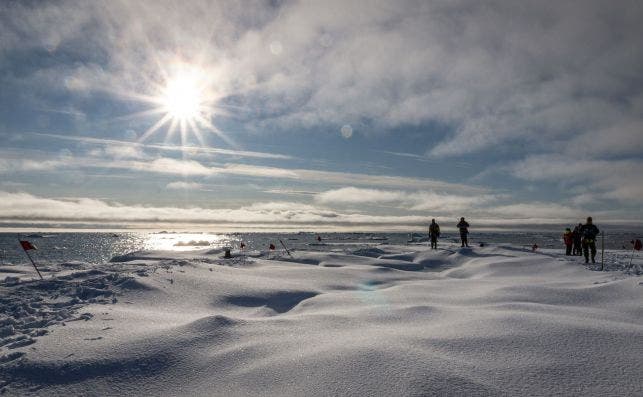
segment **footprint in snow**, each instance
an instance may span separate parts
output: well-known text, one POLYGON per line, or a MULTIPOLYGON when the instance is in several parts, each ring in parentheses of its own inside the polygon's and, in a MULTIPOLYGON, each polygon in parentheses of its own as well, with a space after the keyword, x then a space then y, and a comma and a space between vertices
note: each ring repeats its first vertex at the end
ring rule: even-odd
POLYGON ((1 356, 0 357, 0 364, 8 363, 9 362, 14 361, 25 355, 27 353, 21 352, 14 352, 1 356))
POLYGON ((27 339, 22 339, 7 345, 6 347, 9 349, 13 349, 30 345, 31 344, 35 343, 35 339, 29 338, 25 338, 27 339))

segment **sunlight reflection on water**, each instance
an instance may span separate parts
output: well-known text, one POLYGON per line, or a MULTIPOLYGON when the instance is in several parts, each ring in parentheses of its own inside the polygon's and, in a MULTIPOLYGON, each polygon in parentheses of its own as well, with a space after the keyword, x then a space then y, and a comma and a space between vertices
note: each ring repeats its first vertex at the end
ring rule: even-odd
POLYGON ((181 251, 185 251, 209 248, 221 248, 230 245, 231 242, 230 235, 220 234, 196 233, 152 233, 147 235, 144 245, 144 250, 158 250, 181 251))

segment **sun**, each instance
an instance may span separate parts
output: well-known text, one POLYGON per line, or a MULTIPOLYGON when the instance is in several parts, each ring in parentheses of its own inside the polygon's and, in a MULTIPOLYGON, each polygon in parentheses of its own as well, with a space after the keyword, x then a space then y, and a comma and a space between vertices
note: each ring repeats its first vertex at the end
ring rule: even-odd
POLYGON ((161 102, 165 112, 174 119, 181 121, 194 122, 204 115, 202 109, 204 105, 203 88, 199 83, 199 79, 195 71, 181 73, 168 81, 161 95, 161 102))
POLYGON ((131 117, 145 117, 161 115, 137 140, 143 142, 159 132, 165 130, 165 143, 171 143, 178 131, 181 147, 189 144, 194 137, 202 147, 206 145, 205 132, 212 132, 228 144, 233 144, 232 140, 213 125, 213 119, 223 112, 217 105, 224 95, 215 89, 216 85, 213 77, 218 73, 195 64, 177 62, 177 63, 165 65, 158 75, 162 78, 150 85, 153 91, 151 95, 133 95, 138 99, 151 105, 151 109, 131 115, 131 117))

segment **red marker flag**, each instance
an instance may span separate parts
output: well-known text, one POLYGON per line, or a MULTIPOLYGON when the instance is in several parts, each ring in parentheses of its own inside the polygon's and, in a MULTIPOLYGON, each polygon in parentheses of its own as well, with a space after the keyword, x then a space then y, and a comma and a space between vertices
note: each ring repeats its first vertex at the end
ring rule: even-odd
POLYGON ((275 245, 271 243, 269 246, 270 251, 271 250, 275 250, 276 249, 275 245))
POLYGON ((240 248, 243 249, 245 248, 245 243, 243 242, 240 243, 240 248))
POLYGON ((28 241, 22 241, 21 239, 20 243, 23 249, 23 250, 27 251, 28 250, 35 250, 37 249, 33 244, 28 241))
POLYGON ((35 263, 29 254, 28 250, 35 250, 37 249, 33 244, 28 241, 24 240, 19 240, 19 242, 21 246, 30 260, 33 266, 41 279, 43 279, 43 278, 37 267, 35 263))

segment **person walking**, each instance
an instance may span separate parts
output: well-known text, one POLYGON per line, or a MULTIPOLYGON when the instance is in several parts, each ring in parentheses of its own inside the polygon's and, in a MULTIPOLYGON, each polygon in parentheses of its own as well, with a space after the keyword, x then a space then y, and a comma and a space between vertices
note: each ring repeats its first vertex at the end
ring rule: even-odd
POLYGON ((466 222, 464 217, 461 217, 460 221, 457 225, 457 229, 458 228, 460 232, 461 242, 461 247, 468 247, 468 230, 469 224, 466 222))
POLYGON ((576 256, 581 256, 582 254, 582 235, 581 231, 582 225, 580 222, 574 229, 572 233, 573 241, 573 255, 576 256))
POLYGON ((591 253, 591 259, 592 263, 595 263, 596 249, 596 245, 595 241, 598 234, 599 234, 599 230, 595 224, 594 226, 592 217, 588 217, 585 225, 582 225, 581 229, 583 253, 585 258, 585 263, 589 263, 590 251, 591 253))
POLYGON ((436 223, 435 219, 432 219, 432 221, 429 227, 429 235, 431 243, 431 249, 437 249, 437 240, 440 235, 440 228, 438 224, 436 223))
POLYGON ((566 247, 566 255, 569 256, 572 254, 573 238, 573 233, 570 228, 566 228, 566 229, 563 235, 563 240, 566 247))

